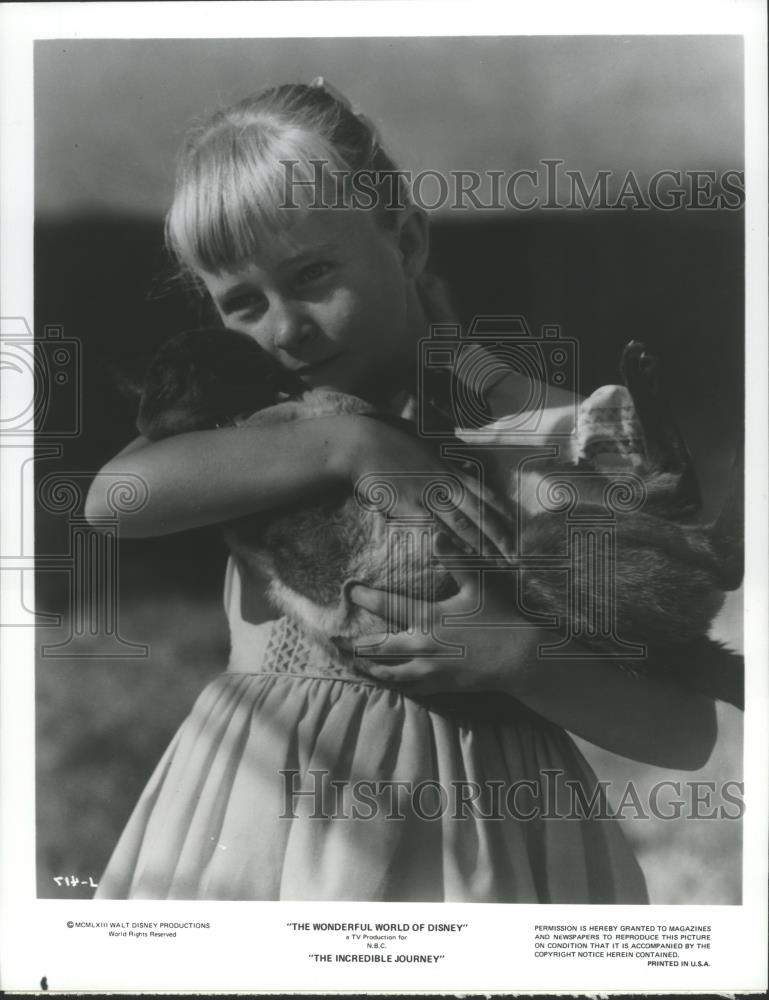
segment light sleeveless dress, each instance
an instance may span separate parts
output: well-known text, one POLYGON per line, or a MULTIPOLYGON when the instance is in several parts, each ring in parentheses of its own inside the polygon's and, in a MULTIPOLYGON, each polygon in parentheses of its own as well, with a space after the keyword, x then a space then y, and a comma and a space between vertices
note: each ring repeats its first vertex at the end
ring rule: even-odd
POLYGON ((356 671, 332 651, 313 642, 287 617, 256 625, 242 619, 240 578, 231 561, 224 594, 232 637, 228 670, 207 685, 165 752, 126 826, 96 892, 96 898, 604 903, 647 903, 644 877, 617 821, 576 812, 566 789, 578 786, 588 802, 598 781, 568 734, 500 694, 455 694, 417 700, 356 671))

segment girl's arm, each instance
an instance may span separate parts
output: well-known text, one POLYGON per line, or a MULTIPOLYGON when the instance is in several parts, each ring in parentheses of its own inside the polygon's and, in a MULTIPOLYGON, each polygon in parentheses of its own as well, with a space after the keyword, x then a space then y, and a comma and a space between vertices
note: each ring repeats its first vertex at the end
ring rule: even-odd
POLYGON ((555 660, 538 658, 532 670, 509 671, 502 679, 502 688, 542 716, 595 744, 630 758, 659 766, 695 771, 706 763, 714 747, 717 735, 715 702, 675 681, 653 673, 635 675, 605 660, 555 660))
POLYGON ((606 660, 591 659, 585 649, 585 659, 553 659, 539 656, 539 645, 552 641, 552 634, 532 627, 511 610, 509 591, 488 579, 481 593, 478 574, 451 568, 461 591, 452 597, 435 605, 409 601, 358 584, 349 590, 350 600, 386 620, 389 613, 397 628, 430 621, 432 627, 366 637, 365 643, 387 642, 380 650, 401 662, 371 659, 359 648, 358 667, 382 680, 402 686, 403 693, 418 696, 461 690, 496 691, 511 695, 545 718, 599 746, 635 760, 664 767, 693 770, 704 765, 712 751, 717 733, 714 701, 662 675, 649 672, 637 676, 606 660), (472 615, 472 624, 443 624, 444 615, 472 615), (464 655, 447 659, 443 642, 464 646, 464 655))
MULTIPOLYGON (((120 515, 123 537, 144 537, 171 533, 299 503, 315 502, 337 489, 351 490, 362 473, 398 477, 397 513, 424 512, 420 505, 425 475, 446 475, 446 467, 432 447, 400 428, 367 416, 344 414, 293 421, 186 433, 153 443, 139 437, 119 453, 97 474, 86 500, 86 517, 99 527, 99 517, 113 513, 109 505, 110 490, 121 475, 138 477, 146 483, 147 501, 140 509, 120 515)), ((476 544, 479 524, 500 551, 509 546, 502 520, 483 510, 483 502, 470 488, 466 490, 458 510, 445 513, 445 526, 452 536, 468 544, 476 544)))
POLYGON ((152 443, 139 437, 106 464, 95 479, 87 497, 85 513, 88 520, 112 513, 107 499, 116 476, 136 476, 147 485, 147 502, 141 509, 121 515, 121 533, 127 537, 155 536, 185 530, 296 502, 347 482, 347 458, 357 435, 362 435, 361 418, 329 416, 310 420, 281 423, 265 427, 243 427, 191 432, 152 443))

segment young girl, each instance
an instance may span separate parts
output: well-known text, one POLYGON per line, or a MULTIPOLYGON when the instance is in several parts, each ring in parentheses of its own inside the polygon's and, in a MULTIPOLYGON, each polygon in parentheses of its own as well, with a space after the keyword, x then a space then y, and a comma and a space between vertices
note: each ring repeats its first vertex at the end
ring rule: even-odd
MULTIPOLYGON (((153 774, 114 852, 96 895, 103 898, 398 900, 504 902, 646 902, 643 875, 616 822, 575 811, 566 790, 577 787, 589 802, 597 781, 564 728, 626 756, 662 765, 698 768, 713 747, 713 703, 659 676, 636 677, 600 660, 538 660, 539 630, 520 624, 494 577, 456 570, 458 592, 446 602, 416 608, 433 626, 390 637, 398 661, 359 659, 355 665, 314 643, 289 619, 259 621, 253 613, 256 581, 230 562, 224 589, 232 648, 228 670, 206 687, 153 774), (464 655, 435 658, 441 642, 453 643, 464 655), (444 624, 444 615, 473 616, 472 625, 444 624)), ((183 153, 167 229, 169 242, 184 269, 211 298, 225 326, 245 332, 310 387, 324 386, 362 396, 395 413, 409 413, 419 381, 417 342, 450 313, 439 284, 427 274, 428 236, 425 216, 392 191, 393 165, 369 123, 323 85, 280 86, 222 111, 192 134, 183 153), (363 172, 373 179, 377 197, 371 211, 339 199, 340 181, 363 172)), ((139 438, 108 464, 108 471, 141 475, 151 488, 147 505, 122 521, 125 535, 163 534, 298 502, 310 502, 371 472, 398 475, 400 511, 419 509, 418 490, 403 473, 440 471, 443 467, 425 443, 386 422, 349 414, 267 428, 229 428, 191 433, 151 444, 139 438)), ((476 542, 478 523, 496 548, 505 549, 505 527, 470 488, 459 512, 445 515, 443 553, 476 542)), ((523 408, 531 385, 512 372, 487 393, 494 418, 523 408)), ((414 611, 362 586, 352 586, 350 598, 402 628, 414 611)), ((572 398, 551 392, 542 423, 543 438, 567 419, 572 398)), ((88 511, 97 516, 107 505, 99 476, 89 494, 88 511)))

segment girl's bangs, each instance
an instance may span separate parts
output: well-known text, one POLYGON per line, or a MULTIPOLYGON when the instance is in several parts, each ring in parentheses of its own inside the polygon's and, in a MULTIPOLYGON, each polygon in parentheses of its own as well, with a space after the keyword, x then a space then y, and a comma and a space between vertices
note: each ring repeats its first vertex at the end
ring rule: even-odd
POLYGON ((276 133, 261 125, 215 133, 188 158, 180 174, 177 191, 166 222, 167 241, 180 262, 193 271, 213 273, 237 270, 254 257, 267 240, 284 237, 300 211, 335 204, 339 173, 350 172, 336 151, 319 136, 298 129, 276 133))

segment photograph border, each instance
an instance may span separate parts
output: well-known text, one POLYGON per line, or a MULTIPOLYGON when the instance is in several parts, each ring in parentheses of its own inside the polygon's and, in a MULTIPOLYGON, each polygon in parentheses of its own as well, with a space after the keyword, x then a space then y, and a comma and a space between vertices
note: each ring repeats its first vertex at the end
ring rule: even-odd
MULTIPOLYGON (((34 135, 32 52, 35 38, 321 37, 391 35, 397 23, 402 34, 485 35, 741 34, 745 42, 746 448, 750 502, 747 506, 744 621, 746 662, 744 867, 742 905, 724 907, 676 906, 675 921, 695 924, 705 919, 713 926, 713 963, 706 969, 689 970, 685 982, 671 970, 639 969, 635 964, 608 968, 592 961, 540 971, 530 959, 530 939, 542 907, 525 904, 412 904, 53 900, 36 898, 34 628, 8 626, 7 610, 34 604, 26 572, 1 572, 0 687, 0 983, 5 991, 106 992, 329 992, 510 994, 511 990, 551 994, 666 992, 763 992, 767 985, 767 889, 769 829, 769 692, 766 599, 769 588, 767 493, 767 186, 766 13, 760 2, 653 2, 646 5, 548 2, 531 9, 500 3, 433 3, 428 0, 300 3, 219 3, 212 18, 209 3, 9 4, 0 9, 0 115, 1 286, 3 329, 35 328, 33 303, 34 135), (413 923, 467 923, 471 932, 452 941, 450 964, 401 970, 397 979, 370 967, 325 969, 300 958, 308 950, 295 925, 316 919, 344 922, 395 918, 396 911, 413 923), (163 919, 208 923, 204 942, 192 935, 170 943, 144 942, 104 947, 93 933, 74 934, 74 923, 106 921, 152 922, 162 911, 163 919), (459 965, 473 972, 460 980, 459 965)), ((32 441, 1 442, 3 520, 8 524, 24 523, 28 533, 19 543, 4 537, 0 569, 15 569, 34 551, 33 521, 18 480, 19 454, 32 458, 32 441)), ((547 921, 664 922, 672 918, 661 907, 547 905, 547 921)), ((25 391, 17 379, 10 391, 25 391)))

